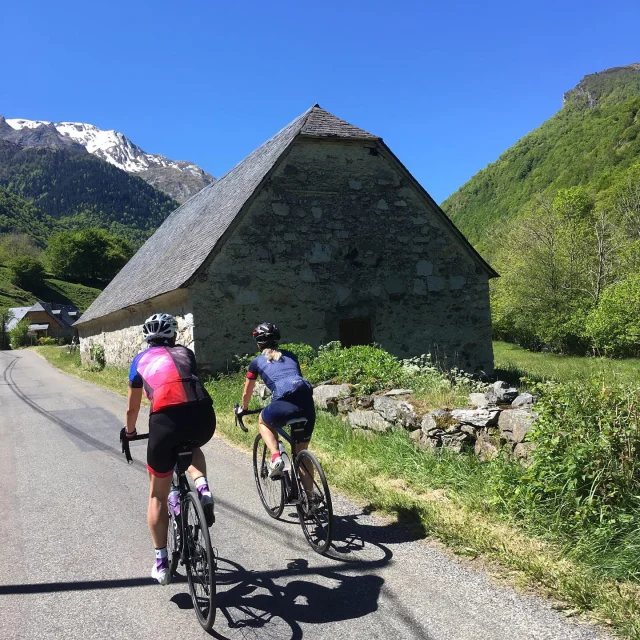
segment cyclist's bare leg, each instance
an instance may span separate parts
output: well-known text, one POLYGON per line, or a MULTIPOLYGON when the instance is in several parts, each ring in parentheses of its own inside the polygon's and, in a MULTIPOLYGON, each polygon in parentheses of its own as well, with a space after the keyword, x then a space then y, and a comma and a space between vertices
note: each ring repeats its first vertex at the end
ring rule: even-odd
POLYGON ((192 450, 192 462, 188 470, 189 473, 193 481, 203 476, 207 475, 206 461, 204 455, 199 447, 194 447, 192 450))
MULTIPOLYGON (((312 494, 314 486, 314 469, 312 465, 299 465, 298 468, 302 484, 308 495, 312 494)), ((297 442, 295 445, 296 456, 301 451, 309 448, 309 442, 297 442)))
POLYGON ((279 451, 277 439, 274 433, 270 427, 262 420, 262 412, 259 417, 259 431, 267 447, 272 455, 276 454, 279 451))
POLYGON ((168 515, 167 502, 172 480, 172 475, 165 478, 160 478, 149 474, 150 482, 150 492, 148 510, 148 524, 154 545, 156 549, 166 547, 167 543, 168 515))

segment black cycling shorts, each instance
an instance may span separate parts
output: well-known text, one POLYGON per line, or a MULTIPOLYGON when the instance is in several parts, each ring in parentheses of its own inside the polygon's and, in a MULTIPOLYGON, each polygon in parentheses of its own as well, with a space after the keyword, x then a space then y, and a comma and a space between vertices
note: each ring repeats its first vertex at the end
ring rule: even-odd
POLYGON ((151 413, 149 421, 149 436, 147 452, 147 469, 152 475, 162 478, 172 475, 177 459, 179 445, 190 444, 195 447, 201 447, 211 439, 215 431, 216 422, 215 413, 210 399, 197 402, 167 407, 161 411, 151 413))
POLYGON ((292 437, 295 442, 310 442, 315 425, 316 415, 312 392, 304 390, 296 393, 287 395, 280 399, 271 401, 269 405, 263 409, 261 416, 264 423, 273 428, 283 428, 289 420, 299 418, 306 418, 307 421, 303 428, 292 430, 292 437))

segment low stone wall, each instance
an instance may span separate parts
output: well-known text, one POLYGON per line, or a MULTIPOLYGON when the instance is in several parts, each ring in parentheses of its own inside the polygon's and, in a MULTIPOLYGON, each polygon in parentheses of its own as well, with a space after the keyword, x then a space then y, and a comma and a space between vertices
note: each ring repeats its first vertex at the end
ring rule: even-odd
MULTIPOLYGON (((317 407, 341 416, 348 425, 358 432, 364 434, 399 429, 407 430, 417 447, 431 450, 446 449, 458 452, 472 449, 481 460, 489 460, 504 451, 515 458, 526 461, 534 445, 525 439, 537 416, 533 410, 536 397, 526 393, 521 394, 504 382, 498 381, 489 387, 485 393, 470 394, 468 409, 436 410, 421 416, 410 401, 411 389, 396 389, 383 394, 363 397, 351 395, 352 388, 348 385, 320 385, 314 389, 314 397, 317 407)), ((261 397, 266 398, 264 388, 261 397)))

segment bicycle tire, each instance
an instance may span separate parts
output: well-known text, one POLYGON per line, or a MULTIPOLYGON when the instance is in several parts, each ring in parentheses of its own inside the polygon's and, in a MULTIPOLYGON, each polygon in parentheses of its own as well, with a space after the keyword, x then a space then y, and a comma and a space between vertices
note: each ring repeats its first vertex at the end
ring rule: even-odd
POLYGON ((284 508, 285 504, 284 485, 281 479, 273 480, 269 477, 268 461, 270 455, 269 451, 260 434, 258 434, 254 440, 253 453, 253 464, 254 476, 258 493, 262 503, 269 516, 275 519, 279 518, 284 508))
MULTIPOLYGON (((332 502, 328 485, 322 466, 315 456, 309 450, 303 450, 296 457, 296 467, 304 466, 306 470, 313 466, 314 476, 314 492, 322 492, 320 503, 322 508, 310 514, 303 504, 298 504, 297 509, 300 523, 307 541, 314 551, 322 555, 328 550, 332 542, 333 518, 332 502), (314 535, 319 529, 323 535, 314 535)), ((302 487, 300 473, 296 468, 296 474, 302 487)))
POLYGON ((215 621, 216 609, 216 591, 215 558, 211 544, 210 536, 202 506, 196 492, 190 491, 183 503, 184 533, 187 578, 190 593, 199 623, 207 631, 211 630, 215 621), (198 587, 202 587, 203 593, 201 597, 197 592, 198 587))
POLYGON ((167 541, 167 549, 169 561, 169 567, 171 578, 176 574, 177 568, 181 553, 182 542, 181 519, 181 515, 177 517, 169 511, 169 519, 167 541))

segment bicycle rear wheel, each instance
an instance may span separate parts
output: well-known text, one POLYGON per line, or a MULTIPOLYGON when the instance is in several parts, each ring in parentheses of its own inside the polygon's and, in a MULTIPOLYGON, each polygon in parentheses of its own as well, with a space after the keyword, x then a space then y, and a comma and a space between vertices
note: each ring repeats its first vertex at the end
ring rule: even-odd
POLYGON ((186 550, 186 566, 189 589, 198 619, 202 627, 208 631, 213 627, 215 616, 216 591, 215 560, 205 516, 198 495, 194 492, 189 492, 183 504, 183 511, 181 516, 184 520, 184 531, 186 550))
POLYGON ((296 470, 302 489, 302 500, 297 506, 300 523, 306 538, 313 550, 321 554, 325 553, 331 545, 332 539, 333 515, 331 498, 328 485, 322 468, 316 457, 309 450, 303 450, 296 457, 296 470), (313 478, 313 498, 309 500, 302 484, 302 478, 306 473, 313 478))
POLYGON ((257 490, 263 505, 268 514, 275 519, 279 518, 284 508, 285 499, 284 492, 284 484, 280 478, 274 480, 269 477, 269 463, 271 456, 269 451, 260 434, 258 434, 255 439, 253 449, 253 462, 254 474, 257 490))

